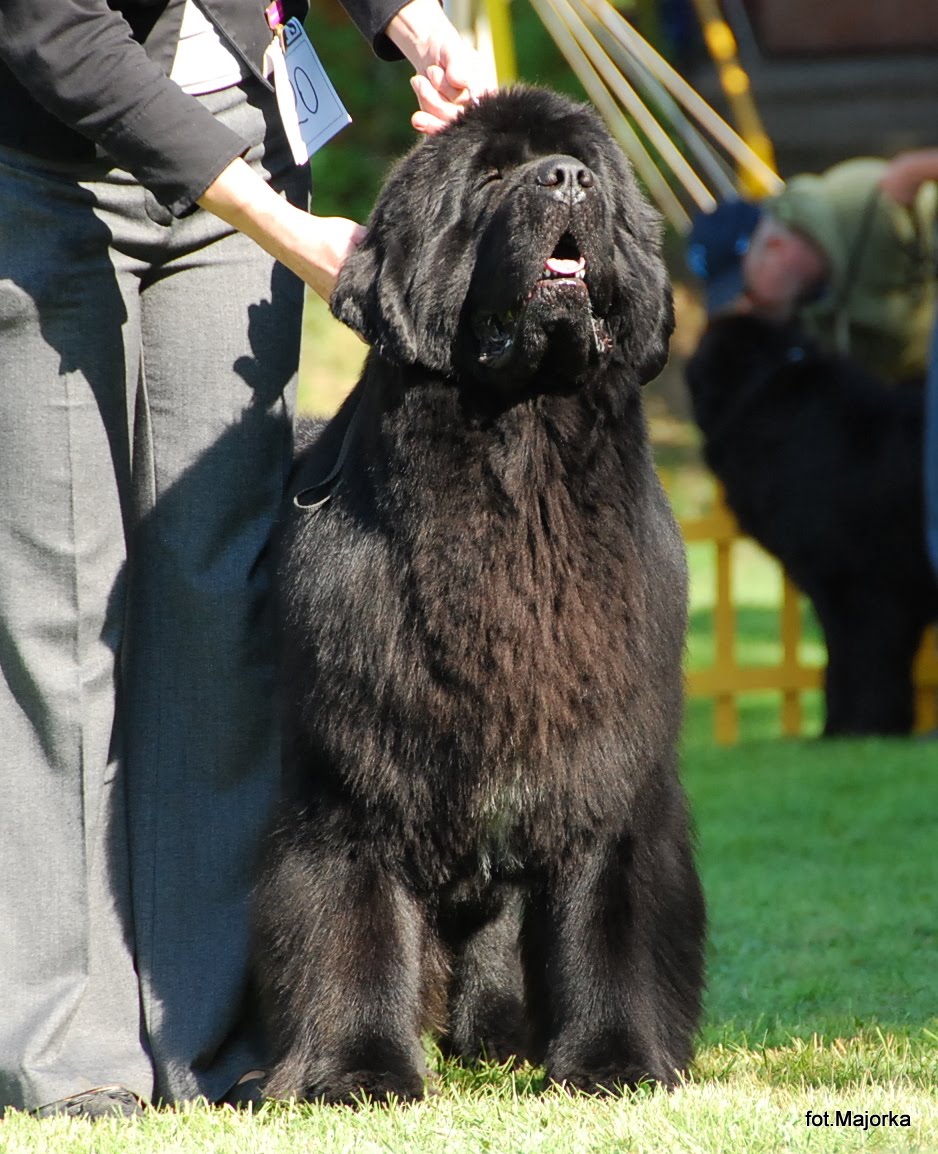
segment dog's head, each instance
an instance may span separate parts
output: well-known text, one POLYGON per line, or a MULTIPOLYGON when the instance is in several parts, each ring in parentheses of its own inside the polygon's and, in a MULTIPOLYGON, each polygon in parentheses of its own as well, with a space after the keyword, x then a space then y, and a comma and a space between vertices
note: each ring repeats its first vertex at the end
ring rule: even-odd
POLYGON ((387 180, 368 224, 368 236, 342 269, 332 300, 333 312, 390 361, 465 379, 517 387, 538 373, 571 382, 616 357, 644 384, 664 367, 673 319, 669 281, 660 254, 660 220, 640 193, 625 157, 593 110, 547 90, 518 87, 486 97, 443 132, 417 145, 400 161, 387 180))

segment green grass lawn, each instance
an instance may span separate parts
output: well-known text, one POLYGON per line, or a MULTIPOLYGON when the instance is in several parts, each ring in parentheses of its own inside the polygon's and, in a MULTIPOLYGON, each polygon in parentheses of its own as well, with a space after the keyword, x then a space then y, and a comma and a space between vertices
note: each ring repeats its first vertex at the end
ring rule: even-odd
POLYGON ((691 704, 684 744, 685 775, 698 825, 700 864, 710 908, 709 990, 698 1058, 686 1086, 672 1095, 645 1092, 609 1100, 576 1099, 543 1087, 540 1071, 442 1066, 438 1095, 418 1107, 355 1110, 267 1106, 257 1116, 196 1107, 156 1113, 142 1121, 89 1123, 10 1116, 0 1124, 0 1151, 27 1154, 212 1151, 221 1154, 276 1154, 295 1151, 560 1152, 603 1151, 724 1152, 938 1150, 938 1057, 935 815, 938 801, 938 745, 911 741, 782 741, 769 736, 775 724, 768 701, 756 700, 743 714, 748 738, 732 750, 712 746, 704 703, 691 704), (837 1111, 909 1114, 910 1129, 807 1127, 806 1110, 834 1119, 837 1111))
MULTIPOLYGON (((685 1086, 671 1095, 647 1091, 609 1099, 588 1099, 545 1089, 540 1070, 464 1069, 437 1061, 438 1093, 416 1107, 348 1109, 268 1105, 255 1114, 199 1107, 154 1112, 141 1121, 91 1123, 11 1115, 0 1123, 2 1154, 190 1154, 292 1154, 296 1152, 559 1154, 658 1152, 665 1154, 772 1154, 789 1151, 938 1151, 938 837, 938 742, 781 740, 773 695, 756 695, 743 701, 740 745, 724 750, 711 744, 711 709, 703 700, 689 703, 682 761, 698 829, 700 865, 710 909, 709 986, 698 1056, 685 1086), (807 1126, 806 1111, 836 1121, 836 1112, 909 1115, 910 1128, 807 1126)), ((740 653, 750 661, 773 656, 778 576, 754 546, 740 549, 740 653)), ((706 548, 691 549, 693 582, 689 662, 704 663, 711 651, 712 571, 706 548)), ((804 652, 820 664, 824 651, 809 615, 804 652)), ((816 693, 807 699, 808 732, 818 732, 820 704, 816 693)))

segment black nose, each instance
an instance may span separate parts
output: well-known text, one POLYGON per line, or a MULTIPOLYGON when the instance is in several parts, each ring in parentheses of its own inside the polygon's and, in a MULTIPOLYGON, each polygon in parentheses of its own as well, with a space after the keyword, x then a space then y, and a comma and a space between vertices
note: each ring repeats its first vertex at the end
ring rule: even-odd
POLYGON ((538 164, 534 173, 535 182, 544 189, 563 199, 579 200, 584 196, 586 191, 594 186, 594 176, 590 169, 579 160, 569 155, 558 155, 547 158, 538 164))

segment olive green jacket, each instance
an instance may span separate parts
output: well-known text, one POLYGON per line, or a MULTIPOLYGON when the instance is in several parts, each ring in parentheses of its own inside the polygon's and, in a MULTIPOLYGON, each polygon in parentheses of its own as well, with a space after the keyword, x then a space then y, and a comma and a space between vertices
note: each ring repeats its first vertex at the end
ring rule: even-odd
POLYGON ((895 381, 925 373, 936 302, 935 252, 936 186, 924 185, 912 210, 897 204, 876 188, 887 162, 869 157, 845 161, 818 175, 796 175, 768 208, 774 217, 813 240, 828 258, 830 277, 821 295, 799 309, 799 320, 824 346, 850 354, 883 379, 895 381))

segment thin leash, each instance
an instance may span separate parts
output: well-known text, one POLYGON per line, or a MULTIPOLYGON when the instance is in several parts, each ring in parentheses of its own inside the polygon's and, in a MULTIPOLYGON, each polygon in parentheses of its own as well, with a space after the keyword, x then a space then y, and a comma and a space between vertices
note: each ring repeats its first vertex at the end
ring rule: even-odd
POLYGON ((343 438, 338 455, 329 473, 321 480, 303 489, 293 496, 293 502, 296 507, 306 512, 316 512, 331 500, 346 463, 353 438, 359 424, 363 405, 360 397, 343 438), (322 496, 314 496, 321 492, 322 496))

